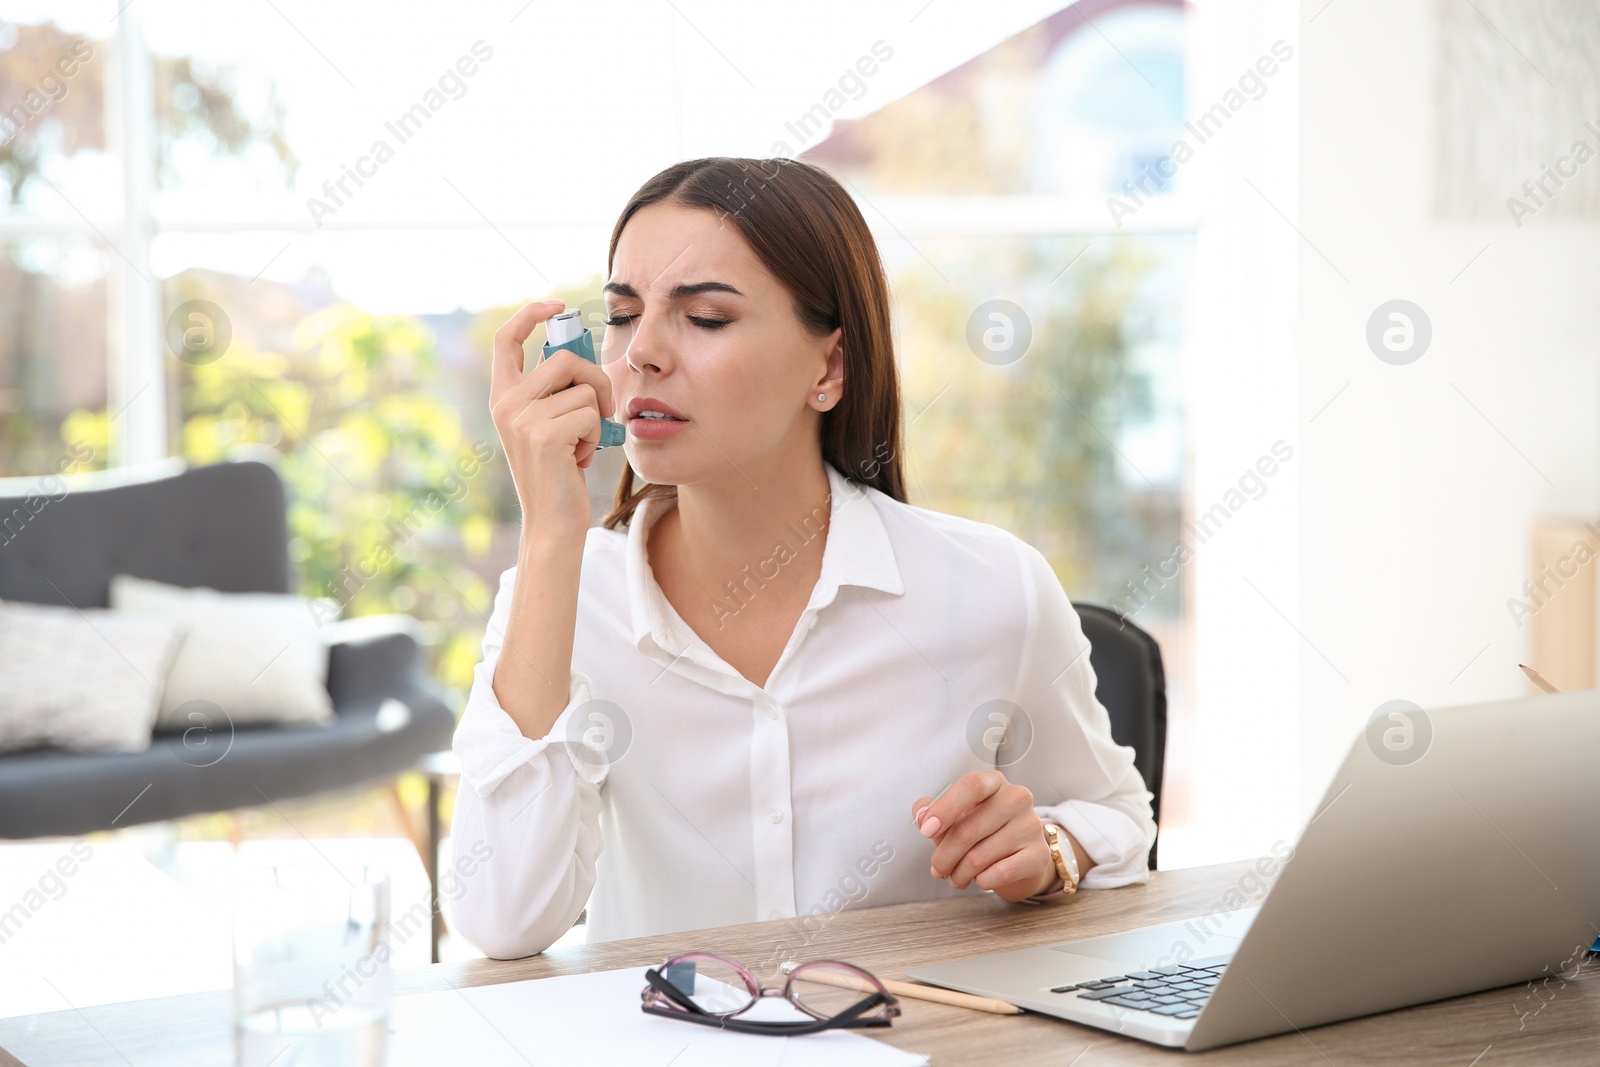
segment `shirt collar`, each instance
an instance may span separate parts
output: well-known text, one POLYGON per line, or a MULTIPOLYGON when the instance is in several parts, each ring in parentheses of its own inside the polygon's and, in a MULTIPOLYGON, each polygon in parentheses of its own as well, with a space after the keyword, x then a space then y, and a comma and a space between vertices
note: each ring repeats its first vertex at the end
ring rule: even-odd
MULTIPOLYGON (((881 491, 847 479, 831 463, 823 462, 830 485, 829 525, 820 574, 807 611, 819 610, 832 602, 842 586, 850 585, 900 595, 906 591, 890 540, 874 499, 881 491)), ((657 645, 675 655, 682 651, 691 634, 674 635, 668 603, 649 567, 646 550, 649 527, 668 508, 677 505, 671 498, 649 497, 639 504, 629 526, 626 550, 626 577, 635 645, 643 649, 646 638, 652 638, 657 645)), ((787 524, 791 535, 782 539, 793 549, 815 534, 798 521, 787 524)))

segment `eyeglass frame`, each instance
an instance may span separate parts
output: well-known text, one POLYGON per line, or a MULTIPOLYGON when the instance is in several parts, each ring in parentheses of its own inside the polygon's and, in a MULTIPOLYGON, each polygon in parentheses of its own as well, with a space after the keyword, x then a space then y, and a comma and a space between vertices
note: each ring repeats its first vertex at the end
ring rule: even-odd
POLYGON ((641 994, 641 1010, 647 1013, 713 1026, 735 1032, 784 1036, 801 1036, 837 1028, 889 1027, 901 1013, 899 1001, 876 976, 856 965, 836 960, 813 960, 798 965, 790 972, 782 988, 765 986, 743 965, 719 954, 697 951, 676 954, 657 966, 646 970, 647 984, 641 994), (710 1012, 698 1005, 663 973, 670 964, 696 960, 707 960, 728 966, 744 980, 750 1001, 731 1012, 710 1012), (794 997, 791 992, 795 979, 807 968, 824 964, 846 969, 875 986, 876 990, 848 1008, 831 1016, 823 1016, 794 997), (735 1018, 770 996, 779 996, 817 1021, 809 1023, 801 1021, 768 1022, 740 1020, 735 1018), (882 1005, 884 1013, 863 1019, 861 1013, 882 1005), (661 1006, 664 998, 672 1007, 661 1006))

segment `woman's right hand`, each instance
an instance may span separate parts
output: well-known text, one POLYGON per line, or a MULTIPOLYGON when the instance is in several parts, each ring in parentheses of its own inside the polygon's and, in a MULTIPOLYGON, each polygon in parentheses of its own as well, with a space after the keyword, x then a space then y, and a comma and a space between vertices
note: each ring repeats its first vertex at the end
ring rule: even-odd
POLYGON ((495 333, 491 388, 491 414, 502 443, 523 512, 524 534, 563 539, 584 537, 591 521, 591 505, 582 471, 591 464, 600 439, 602 416, 612 417, 615 407, 611 383, 602 369, 572 352, 562 350, 524 374, 524 344, 536 326, 564 309, 561 299, 529 304, 518 311, 495 333))

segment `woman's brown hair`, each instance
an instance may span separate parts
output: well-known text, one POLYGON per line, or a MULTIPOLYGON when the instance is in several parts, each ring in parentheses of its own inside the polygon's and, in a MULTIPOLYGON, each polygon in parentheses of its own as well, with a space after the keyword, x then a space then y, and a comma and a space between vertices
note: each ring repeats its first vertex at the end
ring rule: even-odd
MULTIPOLYGON (((764 159, 712 157, 680 162, 656 174, 633 195, 614 226, 608 254, 608 276, 622 231, 635 212, 658 201, 714 211, 733 225, 766 268, 791 295, 798 318, 817 337, 841 328, 845 385, 840 403, 820 416, 822 457, 849 480, 876 488, 896 500, 905 501, 901 446, 901 412, 886 280, 874 240, 856 204, 835 179, 813 165, 785 158, 764 159)), ((608 530, 629 522, 638 504, 647 497, 676 495, 676 486, 645 483, 635 489, 632 465, 624 465, 612 509, 602 522, 608 530)))

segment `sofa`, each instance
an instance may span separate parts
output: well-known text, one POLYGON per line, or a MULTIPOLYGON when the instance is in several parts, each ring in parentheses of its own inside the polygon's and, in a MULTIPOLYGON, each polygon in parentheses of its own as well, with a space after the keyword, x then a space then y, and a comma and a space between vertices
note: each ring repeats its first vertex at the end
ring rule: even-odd
MULTIPOLYGON (((426 756, 449 748, 455 720, 442 692, 424 676, 416 642, 401 617, 382 621, 355 620, 331 646, 326 681, 335 713, 331 725, 234 727, 220 722, 198 737, 190 730, 155 736, 149 749, 132 754, 41 749, 0 755, 0 838, 72 836, 138 824, 270 804, 391 779, 426 756)), ((83 608, 107 606, 110 578, 120 573, 180 586, 205 586, 224 592, 293 592, 284 486, 272 466, 252 460, 192 468, 176 462, 96 476, 83 486, 54 481, 56 493, 26 493, 19 478, 0 485, 0 599, 83 608)))

